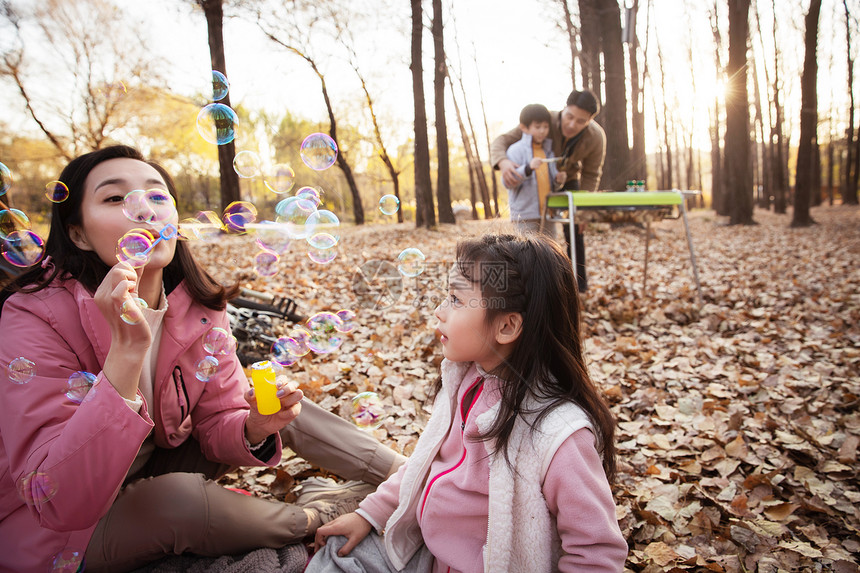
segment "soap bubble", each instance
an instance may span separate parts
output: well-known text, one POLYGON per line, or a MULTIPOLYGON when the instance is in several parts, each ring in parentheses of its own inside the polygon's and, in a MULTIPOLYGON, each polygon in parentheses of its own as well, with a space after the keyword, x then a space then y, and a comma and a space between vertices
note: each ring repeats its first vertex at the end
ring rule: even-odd
POLYGON ((192 219, 186 219, 180 226, 180 235, 186 236, 190 235, 198 239, 211 242, 218 238, 224 229, 224 225, 216 213, 212 211, 201 211, 192 219))
POLYGON ((11 186, 13 182, 13 178, 11 170, 4 164, 0 162, 0 196, 4 195, 8 190, 11 186))
POLYGON ((210 143, 218 145, 224 145, 234 140, 238 123, 238 117, 234 110, 223 104, 213 103, 205 106, 199 113, 197 117, 197 128, 199 133, 203 139, 210 143))
POLYGON ((123 211, 127 218, 137 223, 159 223, 169 221, 177 211, 174 199, 167 190, 157 188, 148 190, 133 190, 126 194, 123 201, 123 211))
POLYGON ((202 382, 208 382, 217 373, 219 365, 218 359, 213 356, 206 356, 197 363, 195 377, 202 382))
POLYGON ((282 366, 290 366, 296 363, 300 357, 290 352, 291 344, 290 339, 286 337, 281 337, 274 342, 271 349, 271 357, 273 361, 282 366))
POLYGON ((229 230, 236 233, 244 233, 246 229, 246 225, 255 221, 257 214, 257 209, 253 204, 243 201, 234 201, 225 208, 222 219, 225 227, 229 230))
POLYGON ((264 178, 264 183, 269 190, 277 194, 283 194, 289 192, 293 187, 295 183, 295 173, 290 165, 281 163, 274 165, 264 178))
POLYGON ((344 340, 344 336, 339 330, 342 326, 342 321, 336 314, 329 312, 321 312, 314 315, 307 320, 305 326, 310 334, 307 344, 310 349, 317 353, 323 354, 332 352, 341 346, 344 340))
POLYGON ((75 403, 80 404, 89 392, 96 380, 96 375, 83 371, 77 371, 70 376, 67 382, 67 389, 65 394, 68 399, 75 403))
POLYGON ((310 332, 303 326, 297 326, 288 332, 286 339, 283 341, 283 345, 290 354, 299 357, 306 355, 310 350, 308 343, 310 336, 310 332))
POLYGON ((75 573, 83 570, 82 566, 84 562, 85 551, 66 548, 52 556, 50 573, 75 573))
POLYGON ((289 237, 293 239, 303 239, 307 238, 309 229, 306 224, 309 218, 316 210, 316 206, 310 201, 296 197, 288 197, 277 204, 275 210, 277 214, 277 222, 285 224, 285 230, 289 237))
POLYGON ((378 205, 379 211, 386 215, 392 215, 396 214, 400 207, 400 200, 395 195, 387 194, 380 198, 378 205))
POLYGON ((307 242, 313 250, 329 250, 336 246, 338 241, 337 237, 327 232, 318 232, 308 237, 307 242))
POLYGON ((261 159, 255 152, 245 150, 237 153, 234 158, 233 163, 233 167, 238 176, 244 178, 252 178, 258 176, 261 171, 261 159))
POLYGON ((39 262, 42 258, 44 254, 44 243, 41 237, 32 231, 28 230, 19 230, 8 234, 3 241, 0 250, 5 260, 11 264, 18 267, 29 267, 39 262))
POLYGON ((16 484, 16 488, 21 499, 28 505, 40 505, 49 501, 56 495, 58 487, 57 482, 49 475, 43 472, 33 471, 21 477, 16 484))
POLYGON ((11 233, 21 230, 27 230, 31 229, 31 223, 29 217, 22 211, 14 208, 0 210, 0 238, 5 238, 11 233))
POLYGON ((202 344, 205 351, 211 355, 221 356, 230 354, 236 350, 236 339, 226 329, 219 327, 213 327, 202 337, 202 344))
POLYGON ((336 315, 341 319, 342 323, 340 327, 340 332, 348 333, 355 329, 356 325, 354 321, 356 316, 355 312, 347 309, 344 309, 337 312, 336 315))
POLYGON ((260 276, 274 276, 278 270, 279 255, 270 251, 264 250, 257 253, 254 258, 254 271, 260 276))
POLYGON ((256 242, 262 248, 278 255, 284 255, 290 246, 290 238, 287 233, 285 225, 271 221, 260 221, 262 222, 253 228, 257 234, 256 242))
POLYGON ((339 241, 339 230, 340 222, 337 216, 333 212, 326 210, 319 210, 310 214, 306 220, 307 234, 307 242, 313 247, 320 249, 328 249, 339 241))
POLYGON ((296 192, 295 196, 312 202, 316 208, 320 206, 321 200, 321 193, 317 188, 306 186, 301 188, 296 192))
POLYGON ((65 183, 58 181, 52 181, 46 184, 46 190, 45 194, 49 201, 56 203, 64 202, 69 196, 69 190, 65 183))
POLYGON ((326 233, 319 233, 314 236, 313 244, 309 244, 307 252, 309 258, 316 263, 321 264, 325 264, 329 263, 335 259, 337 255, 336 245, 337 241, 334 237, 326 233))
POLYGON ((213 101, 217 101, 223 99, 227 94, 229 90, 229 82, 224 74, 216 70, 212 70, 213 101))
POLYGON ((398 270, 403 276, 410 277, 414 277, 419 275, 424 271, 425 263, 425 256, 418 248, 407 248, 401 252, 398 258, 398 270))
POLYGON ((329 136, 323 133, 315 133, 306 137, 302 143, 300 149, 300 154, 303 162, 310 168, 318 171, 326 169, 333 165, 337 157, 338 148, 334 140, 329 136))
POLYGON ((120 238, 117 244, 116 253, 117 260, 121 262, 127 262, 132 266, 136 268, 143 266, 149 262, 151 255, 154 238, 150 231, 143 229, 133 229, 120 238))
POLYGON ((357 426, 363 429, 373 430, 380 426, 385 416, 385 410, 384 403, 375 392, 363 392, 356 395, 352 401, 352 410, 351 417, 357 426))
POLYGON ((36 366, 34 362, 24 357, 18 357, 10 361, 10 362, 6 367, 8 379, 15 384, 25 384, 31 380, 34 376, 36 371, 36 366))
POLYGON ((138 324, 143 318, 142 309, 148 308, 146 301, 141 298, 137 297, 135 298, 126 298, 123 302, 120 309, 120 317, 123 322, 130 325, 138 324))
POLYGON ((198 233, 199 222, 193 218, 186 218, 179 222, 178 231, 178 239, 187 241, 200 239, 199 232, 198 233))

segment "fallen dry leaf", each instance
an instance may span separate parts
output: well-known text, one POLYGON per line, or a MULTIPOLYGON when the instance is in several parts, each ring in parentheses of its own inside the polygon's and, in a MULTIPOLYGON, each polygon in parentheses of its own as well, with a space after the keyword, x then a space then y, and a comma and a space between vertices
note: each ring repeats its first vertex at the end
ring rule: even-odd
MULTIPOLYGON (((860 215, 855 206, 813 208, 817 226, 791 230, 789 216, 756 211, 757 226, 729 227, 708 211, 691 214, 691 228, 703 288, 703 305, 697 303, 682 222, 670 219, 652 225, 646 291, 642 291, 643 229, 631 225, 590 223, 586 238, 590 288, 583 298, 583 332, 590 375, 604 390, 616 417, 619 473, 614 490, 621 528, 630 545, 628 571, 857 571, 860 548, 860 492, 857 459, 860 433, 860 215)), ((336 261, 325 266, 312 263, 295 240, 275 277, 258 277, 252 270, 253 239, 229 236, 216 243, 193 243, 195 252, 217 279, 297 300, 301 314, 346 308, 356 312, 356 328, 333 354, 305 356, 287 371, 313 401, 349 419, 352 398, 361 391, 375 391, 383 400, 387 417, 373 435, 408 456, 430 413, 429 389, 437 377, 441 353, 433 332, 433 310, 445 293, 444 275, 459 237, 511 229, 506 221, 490 220, 417 231, 412 224, 343 228, 336 261), (427 274, 417 280, 386 275, 402 248, 418 246, 427 257, 427 274)), ((276 469, 242 470, 223 481, 257 495, 290 499, 287 484, 276 469)), ((280 469, 297 480, 326 473, 286 452, 280 469)))

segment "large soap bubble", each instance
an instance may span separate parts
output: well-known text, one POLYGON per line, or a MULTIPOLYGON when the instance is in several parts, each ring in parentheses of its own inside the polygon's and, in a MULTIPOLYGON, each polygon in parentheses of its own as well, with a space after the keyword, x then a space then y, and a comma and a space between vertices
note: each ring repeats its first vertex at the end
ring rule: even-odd
POLYGON ((229 90, 229 82, 224 74, 216 70, 212 70, 213 101, 217 101, 223 99, 227 94, 229 90))
POLYGON ((197 128, 199 133, 207 142, 218 145, 223 145, 233 141, 236 135, 236 128, 238 124, 238 117, 235 111, 231 108, 223 104, 213 103, 202 108, 197 117, 197 128))
POLYGON ((300 154, 303 162, 310 168, 318 171, 326 169, 333 165, 337 157, 338 149, 334 140, 329 136, 323 133, 315 133, 306 137, 302 143, 300 149, 300 154))

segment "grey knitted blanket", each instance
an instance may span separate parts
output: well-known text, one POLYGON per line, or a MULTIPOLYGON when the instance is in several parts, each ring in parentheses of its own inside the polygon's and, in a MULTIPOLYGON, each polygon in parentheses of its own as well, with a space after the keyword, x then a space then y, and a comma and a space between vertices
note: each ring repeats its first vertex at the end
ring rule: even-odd
POLYGON ((292 544, 279 549, 273 549, 263 548, 244 554, 232 556, 210 557, 202 557, 190 555, 170 556, 136 570, 135 573, 298 573, 304 571, 308 558, 308 552, 303 544, 292 544))

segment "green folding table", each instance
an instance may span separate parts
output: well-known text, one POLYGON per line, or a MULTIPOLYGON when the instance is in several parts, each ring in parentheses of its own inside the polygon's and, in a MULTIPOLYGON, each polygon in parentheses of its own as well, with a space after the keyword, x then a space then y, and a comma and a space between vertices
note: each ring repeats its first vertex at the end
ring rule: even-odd
POLYGON ((650 225, 652 218, 662 219, 677 208, 684 223, 691 264, 699 301, 702 301, 700 283, 692 240, 689 227, 684 197, 698 195, 700 191, 673 190, 667 191, 623 192, 600 192, 568 191, 548 194, 541 227, 548 221, 568 224, 571 239, 570 256, 575 273, 577 264, 574 242, 574 228, 577 211, 651 211, 651 217, 646 217, 645 244, 645 257, 643 277, 643 292, 647 292, 647 279, 648 251, 650 235, 650 225))

